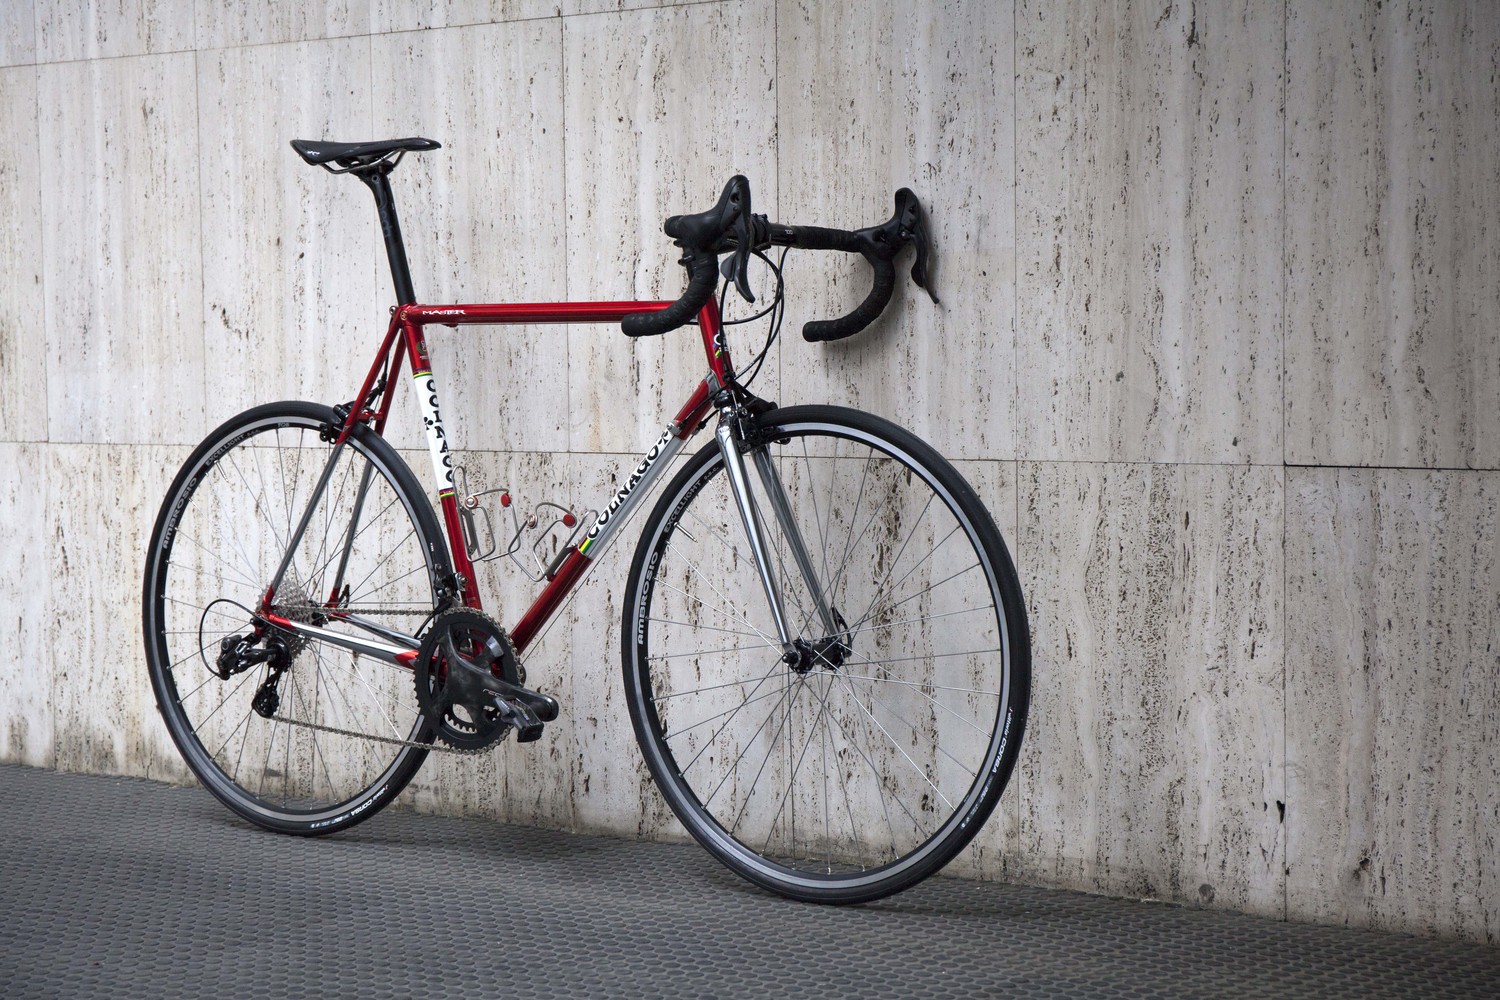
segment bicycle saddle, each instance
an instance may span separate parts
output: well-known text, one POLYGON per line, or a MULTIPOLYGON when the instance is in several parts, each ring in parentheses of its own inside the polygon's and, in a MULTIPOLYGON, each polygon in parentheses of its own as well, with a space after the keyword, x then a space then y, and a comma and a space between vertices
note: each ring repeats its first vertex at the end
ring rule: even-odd
POLYGON ((442 147, 436 141, 419 137, 353 143, 325 142, 302 140, 291 140, 291 146, 307 163, 321 166, 334 161, 345 168, 369 165, 395 152, 435 150, 442 147))

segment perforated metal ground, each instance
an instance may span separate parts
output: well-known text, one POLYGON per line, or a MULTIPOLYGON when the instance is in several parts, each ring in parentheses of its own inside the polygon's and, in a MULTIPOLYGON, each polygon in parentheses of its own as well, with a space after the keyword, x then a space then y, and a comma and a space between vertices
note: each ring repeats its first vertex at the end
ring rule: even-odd
POLYGON ((333 838, 309 840, 262 833, 239 822, 206 793, 134 780, 72 775, 0 766, 0 996, 6 997, 559 997, 1310 997, 1494 997, 1500 994, 1500 949, 1387 934, 1295 925, 1237 915, 1117 901, 1071 893, 939 878, 883 904, 837 909, 788 903, 743 884, 695 847, 652 845, 390 811, 333 838))

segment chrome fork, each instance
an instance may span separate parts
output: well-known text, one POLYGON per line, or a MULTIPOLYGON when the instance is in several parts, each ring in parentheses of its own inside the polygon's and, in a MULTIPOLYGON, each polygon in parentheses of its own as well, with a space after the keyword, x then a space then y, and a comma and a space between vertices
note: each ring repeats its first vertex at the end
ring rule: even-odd
MULTIPOLYGON (((722 411, 715 437, 726 468, 730 486, 773 619, 786 662, 794 664, 804 659, 788 626, 782 592, 765 538, 765 529, 751 491, 748 472, 743 455, 744 442, 738 431, 739 421, 736 414, 727 409, 722 411)), ((762 448, 752 454, 756 471, 797 569, 803 576, 827 635, 837 635, 839 629, 818 580, 800 531, 793 518, 782 482, 766 450, 762 448)))

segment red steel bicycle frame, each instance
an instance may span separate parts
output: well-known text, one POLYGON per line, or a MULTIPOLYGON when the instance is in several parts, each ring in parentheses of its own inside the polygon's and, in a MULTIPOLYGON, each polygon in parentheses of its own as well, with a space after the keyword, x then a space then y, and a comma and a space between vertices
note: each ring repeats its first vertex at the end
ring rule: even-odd
MULTIPOLYGON (((461 601, 470 608, 483 607, 474 581, 474 568, 462 541, 457 498, 423 332, 424 326, 507 325, 555 323, 611 323, 631 313, 662 311, 673 303, 629 301, 568 303, 409 305, 394 308, 387 335, 356 399, 355 409, 337 441, 342 445, 357 422, 371 422, 376 433, 383 434, 404 359, 410 358, 427 431, 453 571, 462 579, 461 601), (370 408, 378 395, 379 407, 370 408)), ((615 498, 608 504, 583 542, 574 546, 539 596, 508 633, 517 652, 524 651, 560 607, 603 547, 592 547, 604 527, 665 449, 671 438, 677 438, 673 453, 702 426, 711 411, 713 396, 733 378, 733 366, 725 341, 717 301, 711 300, 699 313, 698 323, 709 371, 615 498)), ((416 650, 397 658, 408 665, 415 660, 416 650)))

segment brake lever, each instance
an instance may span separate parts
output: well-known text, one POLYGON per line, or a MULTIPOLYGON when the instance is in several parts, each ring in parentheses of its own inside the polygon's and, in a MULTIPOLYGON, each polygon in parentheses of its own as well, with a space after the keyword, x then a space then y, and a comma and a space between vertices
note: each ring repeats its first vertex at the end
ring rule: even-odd
POLYGON ((931 262, 931 243, 924 212, 918 198, 909 188, 900 188, 896 194, 896 204, 900 237, 903 242, 912 242, 916 251, 916 257, 910 272, 913 281, 927 292, 934 304, 939 304, 939 300, 932 286, 929 266, 931 262))
POLYGON ((755 244, 752 232, 752 220, 749 190, 746 184, 743 202, 733 224, 733 231, 736 242, 736 248, 732 256, 725 261, 725 266, 733 269, 725 272, 725 277, 732 277, 740 296, 747 302, 756 302, 748 281, 748 261, 755 244))

